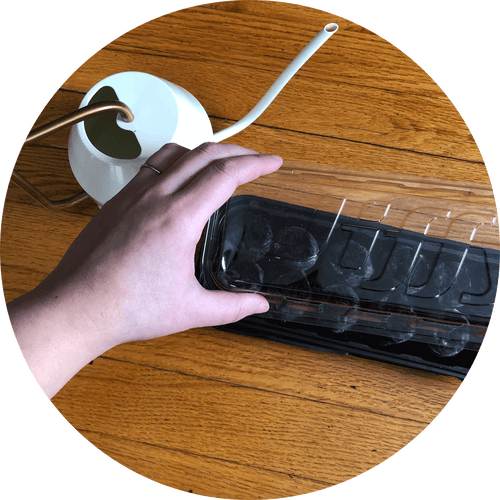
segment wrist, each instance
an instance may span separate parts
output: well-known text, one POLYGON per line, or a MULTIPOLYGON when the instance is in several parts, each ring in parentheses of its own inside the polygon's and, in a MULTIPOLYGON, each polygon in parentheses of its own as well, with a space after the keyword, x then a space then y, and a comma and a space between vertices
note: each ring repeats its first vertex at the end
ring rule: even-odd
POLYGON ((34 376, 47 395, 51 397, 84 366, 104 352, 114 346, 113 335, 106 335, 106 331, 100 332, 87 316, 85 309, 75 293, 68 293, 63 290, 52 290, 43 283, 39 287, 8 304, 8 309, 13 329, 27 363, 34 376))

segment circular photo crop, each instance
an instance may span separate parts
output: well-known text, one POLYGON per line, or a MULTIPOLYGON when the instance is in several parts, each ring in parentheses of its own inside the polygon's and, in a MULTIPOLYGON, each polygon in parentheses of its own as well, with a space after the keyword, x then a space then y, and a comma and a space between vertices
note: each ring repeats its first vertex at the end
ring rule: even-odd
MULTIPOLYGON (((122 498, 122 477, 147 478, 137 488, 186 497, 188 493, 209 497, 248 500, 283 498, 317 492, 336 495, 336 486, 369 472, 409 446, 400 455, 408 460, 415 440, 442 411, 486 351, 498 283, 500 248, 497 209, 486 164, 468 126, 448 96, 418 64, 382 36, 331 11, 286 2, 247 0, 197 4, 145 20, 103 47, 55 87, 18 155, 3 206, 1 253, 2 282, 12 329, 26 363, 21 367, 35 387, 35 400, 45 395, 49 429, 58 429, 61 414, 70 425, 62 434, 76 436, 86 452, 64 462, 66 438, 52 444, 49 431, 20 446, 28 456, 32 447, 54 452, 62 468, 50 474, 81 481, 83 491, 107 469, 118 474, 115 491, 122 498)), ((401 497, 436 477, 443 439, 439 433, 416 469, 395 468, 407 479, 401 497)), ((450 408, 449 420, 462 422, 464 433, 450 444, 473 441, 472 430, 482 423, 465 420, 450 408)), ((113 22, 108 9, 89 28, 113 22)), ((472 456, 465 455, 456 479, 462 480, 472 456)), ((29 414, 38 419, 28 397, 19 391, 29 414)))

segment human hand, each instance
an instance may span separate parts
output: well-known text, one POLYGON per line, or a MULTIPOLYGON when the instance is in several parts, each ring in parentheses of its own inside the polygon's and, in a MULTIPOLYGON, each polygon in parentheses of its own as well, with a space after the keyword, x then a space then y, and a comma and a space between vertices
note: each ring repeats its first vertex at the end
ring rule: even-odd
MULTIPOLYGON (((47 380, 54 388, 45 391, 51 395, 87 362, 115 345, 129 341, 149 339, 192 328, 234 322, 250 314, 266 311, 269 306, 265 298, 257 294, 205 290, 196 279, 194 257, 197 243, 211 214, 224 204, 238 186, 278 169, 283 161, 277 156, 259 155, 255 151, 229 144, 206 143, 191 151, 174 144, 167 144, 146 162, 161 171, 160 175, 148 168, 143 168, 122 191, 106 203, 75 240, 57 267, 33 292, 9 305, 13 327, 30 368, 40 361, 40 350, 45 352, 45 356, 54 357, 54 352, 46 352, 52 344, 56 350, 62 338, 45 330, 59 328, 65 341, 65 346, 55 357, 60 360, 62 351, 69 357, 78 350, 79 361, 72 362, 71 373, 55 384, 47 380), (43 330, 44 341, 37 342, 30 330, 36 322, 43 330)), ((45 376, 40 371, 39 382, 45 376)))

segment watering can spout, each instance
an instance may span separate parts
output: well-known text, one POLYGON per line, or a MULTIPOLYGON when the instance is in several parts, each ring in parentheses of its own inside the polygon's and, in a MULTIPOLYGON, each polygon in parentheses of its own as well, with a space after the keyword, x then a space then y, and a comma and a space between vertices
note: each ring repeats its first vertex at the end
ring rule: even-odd
POLYGON ((272 102, 287 83, 312 55, 339 29, 337 23, 330 23, 325 26, 304 48, 293 60, 277 79, 253 109, 244 117, 233 125, 214 134, 213 142, 220 142, 236 134, 247 127, 257 119, 272 102))

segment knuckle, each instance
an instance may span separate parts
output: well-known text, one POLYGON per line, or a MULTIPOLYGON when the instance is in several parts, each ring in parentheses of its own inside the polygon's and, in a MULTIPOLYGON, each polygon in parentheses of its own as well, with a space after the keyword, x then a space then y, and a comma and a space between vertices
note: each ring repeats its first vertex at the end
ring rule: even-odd
POLYGON ((205 142, 196 148, 199 152, 212 156, 216 156, 220 154, 223 149, 223 145, 213 142, 205 142))
POLYGON ((158 150, 149 157, 147 161, 160 161, 160 162, 165 160, 173 155, 177 155, 185 153, 185 152, 190 151, 176 143, 166 143, 158 150))
POLYGON ((174 150, 180 147, 177 143, 166 143, 160 148, 163 150, 174 150))
POLYGON ((219 159, 215 161, 211 164, 211 168, 220 174, 227 178, 234 183, 238 183, 238 178, 236 174, 236 170, 234 167, 234 162, 232 158, 222 158, 224 159, 219 159))

